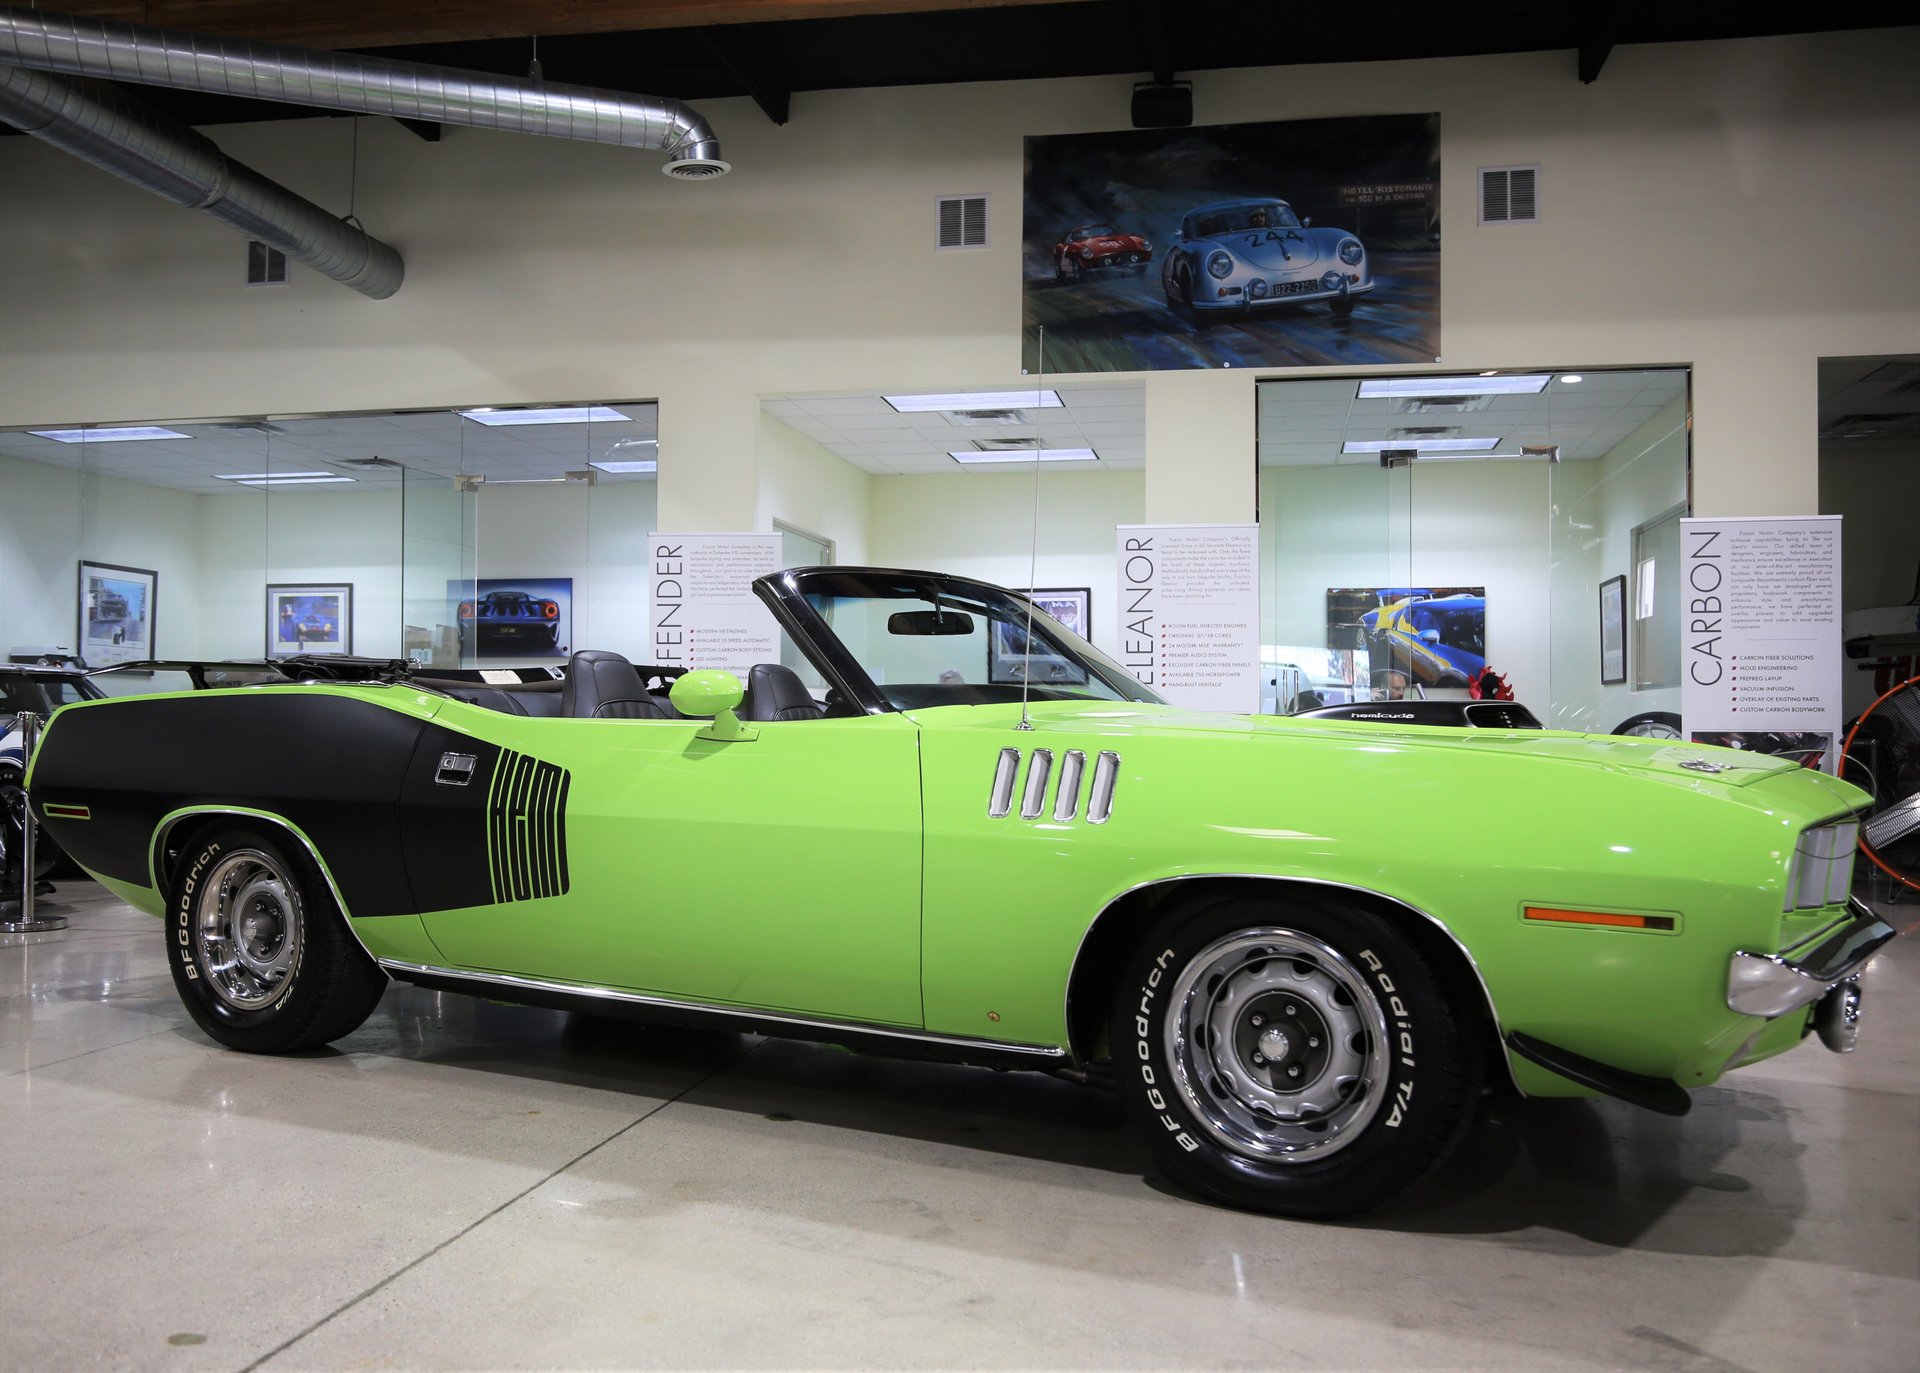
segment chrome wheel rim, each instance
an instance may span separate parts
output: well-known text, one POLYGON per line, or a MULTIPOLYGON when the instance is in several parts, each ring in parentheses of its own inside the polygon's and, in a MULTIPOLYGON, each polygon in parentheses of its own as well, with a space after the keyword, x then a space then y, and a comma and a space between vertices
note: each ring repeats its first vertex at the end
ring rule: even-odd
POLYGON ((238 1010, 259 1011, 276 1004, 289 990, 304 949, 305 911, 295 887, 274 857, 258 850, 240 850, 228 854, 207 874, 195 901, 193 925, 197 957, 209 985, 222 1001, 238 1010))
POLYGON ((1663 721, 1647 719, 1621 732, 1626 736, 1681 740, 1682 734, 1679 729, 1663 721))
POLYGON ((1297 1163, 1325 1156, 1353 1143, 1381 1106, 1389 1052, 1385 1013, 1362 971, 1325 943, 1298 932, 1273 928, 1239 931, 1212 944, 1189 961, 1172 987, 1163 1040, 1179 1093, 1204 1130, 1232 1153, 1265 1162, 1297 1163))

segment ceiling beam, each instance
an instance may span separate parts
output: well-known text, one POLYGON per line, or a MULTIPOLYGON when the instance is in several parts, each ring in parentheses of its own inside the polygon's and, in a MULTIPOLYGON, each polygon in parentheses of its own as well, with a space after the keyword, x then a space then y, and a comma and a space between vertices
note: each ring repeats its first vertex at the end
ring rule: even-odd
POLYGON ((396 118, 396 123, 425 142, 434 143, 442 141, 445 126, 435 122, 405 118, 396 118))
POLYGON ((1614 46, 1612 41, 1594 40, 1581 41, 1578 51, 1578 77, 1583 84, 1592 84, 1597 78, 1614 46))
POLYGON ((1048 4, 1087 3, 1091 0, 417 0, 402 6, 386 0, 335 0, 322 4, 291 4, 283 0, 43 0, 41 8, 120 22, 332 49, 361 48, 543 35, 584 34, 1019 7, 1048 4))
POLYGON ((760 65, 747 58, 740 43, 722 27, 709 27, 698 30, 717 58, 740 83, 773 124, 783 126, 788 124, 792 91, 783 83, 777 81, 760 65))

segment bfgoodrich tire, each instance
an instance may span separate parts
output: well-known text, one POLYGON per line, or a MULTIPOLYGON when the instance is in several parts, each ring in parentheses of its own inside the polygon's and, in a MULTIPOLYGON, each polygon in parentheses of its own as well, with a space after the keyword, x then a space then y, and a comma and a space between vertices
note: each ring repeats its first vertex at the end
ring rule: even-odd
POLYGON ((1192 1191, 1236 1206, 1305 1218, 1329 1218, 1362 1211, 1401 1191, 1437 1161, 1477 1096, 1481 1074, 1474 1013, 1448 1005, 1440 979, 1390 922, 1366 909, 1339 904, 1225 897, 1171 911, 1143 942, 1124 973, 1110 1028, 1116 1083, 1166 1176, 1192 1191))
POLYGON ((177 990, 193 1019, 209 1036, 227 1047, 254 1053, 285 1053, 314 1048, 349 1034, 366 1020, 384 990, 387 978, 354 939, 314 862, 287 837, 249 828, 204 830, 181 860, 169 894, 166 927, 169 962, 177 990))

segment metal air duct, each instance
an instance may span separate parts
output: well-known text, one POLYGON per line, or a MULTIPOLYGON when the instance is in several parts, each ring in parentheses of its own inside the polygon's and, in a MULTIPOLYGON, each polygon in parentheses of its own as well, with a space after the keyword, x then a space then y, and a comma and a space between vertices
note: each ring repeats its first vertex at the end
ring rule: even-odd
POLYGON ((488 128, 668 152, 665 174, 684 179, 706 179, 731 170, 707 122, 681 102, 351 54, 327 52, 0 6, 0 65, 439 123, 488 128))
POLYGON ((0 65, 0 120, 174 203, 198 209, 369 297, 382 300, 400 289, 405 266, 395 249, 230 158, 208 139, 114 87, 0 65))

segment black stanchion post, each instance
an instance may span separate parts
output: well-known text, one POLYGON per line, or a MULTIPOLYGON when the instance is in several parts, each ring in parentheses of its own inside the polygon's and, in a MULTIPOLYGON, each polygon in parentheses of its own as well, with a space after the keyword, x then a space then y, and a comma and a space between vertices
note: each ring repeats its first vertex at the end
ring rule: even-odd
MULTIPOLYGON (((23 791, 19 801, 20 820, 19 861, 20 888, 16 914, 15 903, 7 901, 0 905, 0 933, 39 933, 66 929, 69 921, 59 916, 41 916, 36 913, 36 854, 37 826, 23 791)), ((17 718, 16 726, 20 731, 23 745, 22 768, 23 779, 30 768, 37 742, 41 723, 38 714, 23 711, 17 718)))

